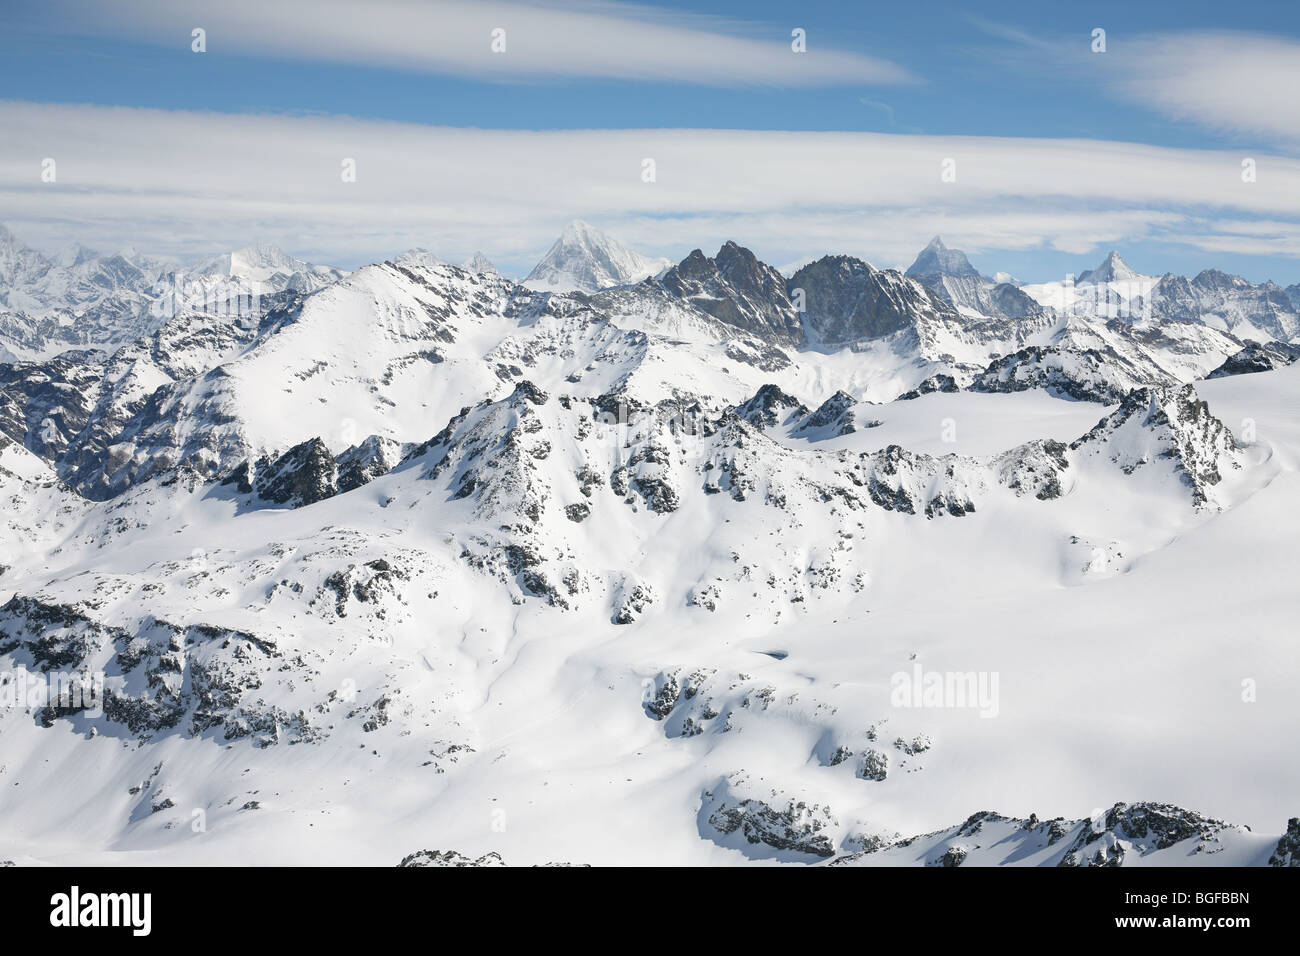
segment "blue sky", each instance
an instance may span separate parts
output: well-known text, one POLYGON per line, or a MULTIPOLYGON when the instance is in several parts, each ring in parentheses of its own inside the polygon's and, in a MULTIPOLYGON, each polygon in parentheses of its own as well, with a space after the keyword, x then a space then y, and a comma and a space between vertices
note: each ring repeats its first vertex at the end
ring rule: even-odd
MULTIPOLYGON (((827 251, 851 251, 881 265, 905 265, 906 251, 948 221, 979 267, 1042 280, 1085 268, 1114 244, 1141 270, 1193 272, 1211 264, 1257 279, 1300 280, 1300 210, 1260 198, 1290 193, 1300 137, 1294 103, 1300 48, 1300 3, 1199 3, 979 4, 777 3, 542 3, 550 14, 593 15, 592 26, 528 50, 537 33, 517 12, 540 6, 501 3, 472 6, 387 0, 391 17, 360 43, 344 6, 303 5, 286 24, 267 19, 266 3, 136 2, 130 13, 86 0, 11 5, 0 40, 0 99, 7 104, 74 104, 94 121, 107 119, 106 107, 132 107, 119 121, 167 130, 153 110, 265 119, 259 141, 296 135, 293 119, 350 119, 401 123, 402 138, 442 129, 831 131, 886 134, 881 150, 932 142, 941 154, 964 136, 1006 145, 1009 164, 1020 139, 1141 144, 1162 150, 1160 169, 1179 169, 1165 159, 1219 153, 1226 169, 1251 156, 1267 171, 1244 206, 1233 174, 1219 190, 1152 198, 1062 180, 1059 197, 1042 185, 1020 197, 1008 181, 983 197, 923 193, 867 202, 847 186, 841 207, 824 194, 811 212, 800 204, 797 183, 820 172, 799 158, 763 172, 789 198, 756 216, 736 205, 710 209, 707 190, 685 190, 674 200, 667 174, 654 201, 605 189, 592 196, 589 179, 552 174, 545 204, 465 144, 435 195, 419 172, 407 192, 428 205, 426 231, 383 190, 366 192, 331 236, 327 196, 303 196, 297 218, 279 191, 227 218, 214 211, 225 191, 195 167, 186 190, 184 151, 175 143, 116 161, 136 164, 139 193, 169 176, 168 193, 191 192, 174 222, 143 199, 133 208, 108 169, 97 178, 85 142, 62 147, 79 161, 84 219, 69 188, 55 202, 23 178, 24 154, 53 150, 36 119, 19 126, 31 141, 0 146, 0 218, 36 245, 80 237, 184 256, 235 242, 263 239, 349 266, 415 242, 451 259, 479 248, 508 268, 525 269, 571 215, 579 215, 651 252, 674 257, 732 236, 780 266, 827 251), (505 201, 487 211, 457 210, 457 174, 469 179, 488 166, 501 178, 505 201), (486 23, 506 24, 510 46, 502 57, 487 56, 486 23), (788 48, 793 27, 806 30, 808 51, 799 59, 788 48), (207 28, 207 53, 191 52, 189 25, 207 28), (678 32, 636 44, 646 25, 678 32), (1096 27, 1106 29, 1106 53, 1090 51, 1096 27), (1055 233, 1045 214, 1055 207, 1065 225, 1055 233), (476 59, 457 52, 467 44, 486 54, 476 59), (612 66, 596 49, 613 46, 612 66), (750 47, 722 49, 733 38, 750 47)), ((389 134, 373 123, 362 141, 380 153, 389 134)), ((228 122, 224 145, 236 166, 240 129, 228 122)), ((495 137, 479 148, 496 151, 512 140, 495 137)), ((550 137, 546 148, 562 152, 567 140, 550 137)), ((256 196, 262 176, 239 195, 256 196)))

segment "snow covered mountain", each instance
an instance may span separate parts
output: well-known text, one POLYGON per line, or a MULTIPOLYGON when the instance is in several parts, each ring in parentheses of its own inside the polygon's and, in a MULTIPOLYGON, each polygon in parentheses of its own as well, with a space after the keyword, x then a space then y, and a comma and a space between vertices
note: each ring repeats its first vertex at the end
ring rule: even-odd
POLYGON ((1084 271, 1075 279, 1078 284, 1090 283, 1099 285, 1114 282, 1121 282, 1145 278, 1129 266, 1123 259, 1117 251, 1111 250, 1100 265, 1093 269, 1084 271))
POLYGON ((1166 866, 1193 865, 1214 866, 1289 865, 1300 837, 1300 819, 1289 820, 1285 833, 1254 834, 1249 827, 1235 826, 1176 807, 1149 803, 1117 804, 1092 819, 1040 821, 1035 814, 1026 819, 1007 818, 991 811, 978 812, 956 827, 906 839, 869 841, 864 850, 830 861, 833 866, 934 866, 941 867, 1016 865, 1069 867, 1166 866))
POLYGON ((600 289, 638 282, 655 274, 672 265, 670 260, 648 258, 625 247, 603 232, 580 220, 572 220, 546 254, 522 281, 523 285, 531 289, 548 292, 594 292, 600 289))
POLYGON ((979 273, 971 264, 963 252, 949 249, 943 242, 941 237, 936 235, 920 253, 905 273, 910 276, 939 275, 957 278, 972 278, 979 277, 979 273))
POLYGON ((1229 332, 1242 340, 1290 342, 1300 336, 1300 314, 1288 295, 1273 282, 1256 285, 1217 270, 1204 270, 1192 279, 1171 275, 1162 276, 1149 292, 1151 309, 1157 319, 1168 321, 1197 321, 1214 328, 1229 332))
POLYGON ((207 264, 199 280, 238 276, 270 286, 250 311, 216 312, 182 305, 124 344, 0 364, 0 703, 4 741, 0 861, 323 862, 423 865, 572 862, 978 865, 1285 864, 1300 859, 1300 768, 1277 758, 1279 736, 1300 714, 1277 680, 1300 664, 1285 627, 1296 607, 1290 556, 1300 525, 1300 368, 1282 340, 1261 347, 1194 317, 1135 323, 1043 309, 1021 316, 955 305, 929 279, 986 281, 938 243, 919 277, 827 255, 787 278, 733 241, 648 277, 571 294, 539 290, 417 251, 337 277, 261 246, 207 264), (75 784, 79 802, 49 800, 75 784))
POLYGON ((499 271, 493 263, 481 252, 476 252, 464 263, 464 267, 467 271, 478 274, 493 274, 500 275, 499 271))
MULTIPOLYGON (((0 224, 0 281, 3 285, 6 306, 11 296, 21 293, 23 289, 36 285, 56 265, 50 259, 26 246, 4 226, 0 224)), ((80 264, 82 258, 74 254, 67 266, 80 264)))
POLYGON ((1113 250, 1097 268, 1081 273, 1075 281, 1025 285, 1022 290, 1043 306, 1068 315, 1106 321, 1119 320, 1135 326, 1160 329, 1171 323, 1195 323, 1230 334, 1240 341, 1291 341, 1300 335, 1300 313, 1288 292, 1273 282, 1258 284, 1210 268, 1189 279, 1172 273, 1157 277, 1138 274, 1113 250))
POLYGON ((936 320, 941 316, 950 320, 959 318, 946 302, 935 301, 920 284, 891 271, 878 271, 863 261, 845 256, 828 256, 800 268, 790 279, 791 289, 802 290, 806 314, 803 319, 809 339, 825 345, 840 346, 854 342, 883 337, 909 329, 914 330, 927 318, 936 320))
POLYGON ((906 275, 917 279, 928 287, 935 296, 957 311, 968 316, 1010 319, 1035 319, 1043 314, 1042 307, 1013 283, 989 279, 981 276, 961 251, 947 248, 940 237, 936 235, 906 271, 906 275))
POLYGON ((242 278, 258 285, 258 291, 275 292, 290 290, 300 292, 312 292, 342 278, 345 273, 332 267, 318 266, 292 257, 271 242, 258 244, 218 256, 187 271, 187 276, 194 279, 201 277, 242 278))
POLYGON ((169 262, 145 256, 131 248, 109 255, 100 255, 77 245, 67 247, 57 259, 51 259, 27 247, 4 227, 0 225, 0 306, 12 311, 42 316, 60 313, 80 314, 98 306, 119 314, 146 297, 149 290, 173 265, 169 262))
POLYGON ((0 347, 14 357, 33 358, 53 355, 66 349, 113 348, 152 332, 167 316, 184 309, 231 311, 231 303, 286 291, 312 292, 342 277, 342 271, 297 260, 270 244, 261 244, 222 255, 190 268, 140 254, 132 249, 102 256, 73 243, 53 260, 27 247, 0 225, 0 347))

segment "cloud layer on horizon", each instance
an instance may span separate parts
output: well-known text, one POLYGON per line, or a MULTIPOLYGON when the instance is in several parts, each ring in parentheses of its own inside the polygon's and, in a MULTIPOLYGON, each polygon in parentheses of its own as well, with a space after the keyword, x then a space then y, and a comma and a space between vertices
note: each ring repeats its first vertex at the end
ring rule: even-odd
POLYGON ((1102 141, 843 133, 666 130, 513 131, 445 128, 340 117, 224 114, 0 101, 0 219, 33 244, 54 247, 74 239, 105 249, 131 243, 145 251, 184 257, 211 254, 265 237, 314 260, 352 266, 420 245, 455 260, 478 248, 505 264, 535 261, 569 218, 586 218, 646 252, 674 256, 734 237, 777 264, 831 251, 860 254, 880 265, 904 264, 936 232, 970 251, 1047 248, 1083 254, 1103 245, 1154 239, 1198 249, 1300 258, 1300 159, 1255 155, 1256 182, 1243 182, 1240 153, 1177 149, 1102 141), (41 182, 41 162, 56 160, 57 182, 41 182), (356 160, 357 182, 342 181, 343 160, 356 160), (644 160, 655 162, 655 182, 643 182, 644 160), (943 182, 944 161, 953 160, 956 180, 943 182))

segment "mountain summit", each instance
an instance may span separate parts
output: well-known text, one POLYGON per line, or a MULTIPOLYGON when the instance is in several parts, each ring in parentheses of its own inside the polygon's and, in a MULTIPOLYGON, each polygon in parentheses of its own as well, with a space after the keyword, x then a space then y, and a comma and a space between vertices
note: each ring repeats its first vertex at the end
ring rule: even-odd
POLYGON ((971 265, 963 251, 947 248, 937 234, 919 254, 911 266, 906 270, 905 275, 912 277, 935 275, 942 275, 956 277, 978 277, 980 273, 971 265))
POLYGON ((524 286, 538 291, 555 292, 581 291, 592 292, 604 288, 635 283, 656 274, 672 264, 670 260, 652 259, 627 248, 603 232, 580 220, 573 220, 545 255, 523 281, 524 286))
POLYGON ((971 264, 962 251, 946 247, 940 236, 935 236, 906 271, 905 276, 916 280, 928 289, 938 301, 967 316, 988 316, 1012 320, 1033 319, 1041 314, 1041 308, 1015 285, 1000 279, 990 280, 981 275, 971 264))
POLYGON ((251 246, 219 255, 197 266, 193 271, 197 275, 232 276, 238 275, 258 279, 265 279, 278 274, 288 276, 298 272, 312 271, 315 267, 311 264, 288 255, 277 245, 267 242, 260 242, 251 246))
POLYGON ((1126 263, 1117 251, 1112 250, 1097 268, 1086 271, 1077 277, 1076 283, 1083 283, 1088 282, 1095 283, 1132 280, 1141 276, 1126 263))
POLYGON ((470 258, 466 260, 463 267, 467 270, 476 274, 483 274, 500 275, 499 271, 493 263, 481 252, 476 251, 470 258))

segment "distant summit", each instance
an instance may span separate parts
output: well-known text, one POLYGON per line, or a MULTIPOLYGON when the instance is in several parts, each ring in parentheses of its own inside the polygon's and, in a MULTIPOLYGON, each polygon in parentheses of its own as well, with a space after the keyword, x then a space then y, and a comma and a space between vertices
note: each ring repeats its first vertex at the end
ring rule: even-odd
POLYGON ((491 261, 481 252, 475 252, 470 258, 465 261, 464 268, 469 271, 476 274, 500 275, 499 271, 491 261))
POLYGON ((978 277, 979 273, 971 264, 963 252, 946 247, 939 236, 935 236, 906 271, 905 275, 912 277, 940 275, 955 277, 978 277))
POLYGON ((603 232, 580 220, 573 220, 521 284, 538 291, 557 292, 581 291, 593 292, 599 289, 635 283, 654 275, 673 264, 670 260, 649 258, 627 248, 603 232))
POLYGON ((1076 283, 1102 283, 1116 281, 1124 281, 1139 278, 1140 274, 1131 268, 1123 259, 1117 251, 1112 250, 1097 268, 1086 271, 1077 277, 1076 283))
POLYGON ((231 276, 244 276, 257 279, 266 279, 276 275, 289 276, 298 272, 311 272, 317 268, 311 264, 290 256, 274 243, 261 242, 254 245, 219 255, 197 266, 192 273, 196 275, 231 276))
POLYGON ((937 300, 967 317, 982 316, 1009 319, 1031 318, 1041 314, 1041 307, 1015 285, 1004 272, 992 279, 982 276, 971 264, 962 251, 946 247, 940 236, 935 236, 906 271, 905 275, 926 287, 937 300))

